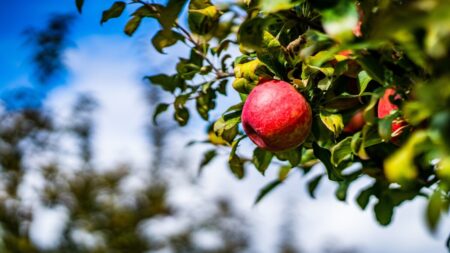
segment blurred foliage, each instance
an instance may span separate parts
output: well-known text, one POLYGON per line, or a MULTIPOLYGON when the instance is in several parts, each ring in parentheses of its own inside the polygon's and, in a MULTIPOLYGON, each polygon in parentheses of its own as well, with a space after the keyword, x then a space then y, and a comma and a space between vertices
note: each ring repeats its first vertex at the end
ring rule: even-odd
POLYGON ((42 83, 46 83, 52 80, 56 75, 60 73, 65 69, 63 52, 70 44, 69 35, 71 26, 74 21, 76 16, 69 14, 54 14, 49 19, 45 27, 46 28, 29 28, 24 31, 27 41, 28 46, 31 46, 32 52, 31 61, 37 80, 42 83))
POLYGON ((167 236, 148 234, 149 224, 167 219, 178 219, 187 213, 167 201, 173 186, 162 168, 170 166, 170 160, 158 155, 159 149, 164 149, 164 140, 168 135, 168 130, 152 128, 151 134, 158 134, 151 138, 155 148, 154 161, 148 171, 151 175, 140 177, 142 186, 135 189, 127 189, 124 185, 135 176, 135 169, 126 164, 118 165, 107 170, 94 167, 92 145, 91 141, 94 125, 92 117, 97 104, 90 96, 82 95, 74 105, 69 121, 63 124, 57 123, 51 113, 42 109, 38 110, 1 111, 0 116, 0 252, 18 252, 155 252, 163 249, 172 252, 198 252, 209 253, 242 252, 249 247, 248 238, 245 222, 228 200, 220 199, 208 203, 208 208, 202 211, 202 215, 192 217, 190 222, 184 227, 167 236), (42 248, 30 236, 30 229, 37 211, 42 208, 63 211, 68 218, 58 221, 64 224, 54 247, 42 248), (196 237, 200 232, 219 236, 220 244, 210 247, 203 246, 196 237), (30 187, 28 182, 30 176, 34 177, 34 183, 41 186, 31 186, 32 197, 24 195, 24 189, 30 187), (68 159, 67 155, 78 161, 76 167, 64 165, 63 160, 68 159), (66 150, 63 144, 71 140, 78 144, 75 150, 66 150))
MULTIPOLYGON (((158 105, 155 116, 172 108, 175 120, 182 126, 187 124, 191 115, 190 102, 195 100, 197 112, 204 120, 209 120, 209 112, 214 109, 220 96, 230 91, 227 87, 231 81, 241 100, 222 115, 208 131, 209 141, 214 147, 227 145, 230 149, 229 168, 240 179, 252 163, 262 174, 269 167, 280 165, 280 177, 262 189, 257 202, 290 175, 288 167, 307 174, 313 165, 321 161, 325 168, 323 174, 311 180, 308 187, 312 197, 321 177, 325 175, 337 184, 336 197, 345 202, 347 190, 352 182, 362 177, 371 178, 373 183, 360 191, 356 201, 364 210, 372 199, 376 219, 384 226, 391 222, 395 207, 406 201, 419 197, 428 198, 427 221, 431 231, 435 231, 440 217, 449 212, 450 198, 450 135, 450 71, 450 2, 446 0, 367 0, 314 1, 310 0, 286 1, 246 0, 213 4, 208 0, 169 0, 167 5, 134 0, 126 8, 137 8, 124 30, 131 36, 143 19, 149 18, 158 20, 162 28, 151 41, 158 52, 179 42, 185 44, 191 52, 189 57, 179 59, 174 75, 159 74, 147 77, 150 83, 174 95, 175 101, 158 105), (247 158, 238 151, 239 142, 246 137, 240 126, 240 114, 247 95, 261 78, 281 79, 290 83, 309 100, 314 114, 313 128, 309 138, 300 148, 281 153, 272 153, 255 149, 252 158, 247 158), (394 88, 400 99, 388 98, 396 106, 387 117, 377 115, 378 102, 387 88, 394 88), (345 125, 357 111, 362 111, 365 120, 360 130, 350 133, 343 131, 345 125), (175 18, 180 15, 183 5, 187 5, 187 28, 175 18), (347 173, 346 168, 359 163, 359 168, 347 173), (240 49, 240 55, 233 54, 233 49, 240 49), (396 130, 401 122, 401 131, 396 130)), ((211 149, 205 155, 201 166, 206 166, 218 153, 211 149)))

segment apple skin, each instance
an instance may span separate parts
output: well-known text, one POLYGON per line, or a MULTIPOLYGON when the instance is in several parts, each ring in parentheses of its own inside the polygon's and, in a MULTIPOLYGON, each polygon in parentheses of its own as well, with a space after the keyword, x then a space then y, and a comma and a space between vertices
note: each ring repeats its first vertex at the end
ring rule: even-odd
POLYGON ((359 110, 352 116, 345 126, 343 130, 344 133, 354 133, 362 129, 365 123, 363 112, 362 110, 359 110))
MULTIPOLYGON (((379 100, 377 110, 378 118, 381 119, 389 115, 393 110, 397 110, 398 106, 390 102, 390 97, 394 95, 394 100, 398 100, 401 99, 400 95, 396 91, 396 90, 392 88, 387 88, 382 98, 379 100)), ((407 125, 406 121, 400 117, 393 120, 391 125, 392 131, 391 137, 391 141, 396 144, 400 143, 399 137, 403 132, 404 129, 407 125)))
POLYGON ((310 105, 304 97, 292 86, 287 82, 276 80, 263 80, 252 90, 244 104, 241 118, 244 131, 253 142, 259 147, 263 149, 276 152, 291 149, 297 147, 303 143, 310 133, 312 121, 312 113, 310 105))

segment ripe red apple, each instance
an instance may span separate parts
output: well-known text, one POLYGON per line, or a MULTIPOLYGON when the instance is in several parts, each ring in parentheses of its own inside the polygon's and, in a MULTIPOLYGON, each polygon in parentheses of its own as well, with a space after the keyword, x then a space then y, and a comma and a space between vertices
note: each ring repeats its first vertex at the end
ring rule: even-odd
MULTIPOLYGON (((398 106, 392 103, 390 99, 393 95, 393 100, 400 100, 401 98, 399 94, 397 94, 396 90, 392 88, 387 88, 389 89, 386 89, 384 94, 382 98, 379 100, 378 105, 377 112, 378 110, 378 118, 381 119, 389 115, 393 110, 397 110, 398 106)), ((391 125, 392 130, 391 139, 392 142, 398 144, 399 142, 398 136, 399 137, 400 136, 404 129, 407 125, 406 121, 402 118, 400 117, 395 119, 394 119, 391 125)))
POLYGON ((352 116, 345 126, 343 130, 344 133, 354 133, 362 129, 365 123, 363 112, 362 110, 359 110, 352 116))
POLYGON ((312 112, 309 104, 305 98, 292 86, 287 82, 276 80, 266 80, 259 83, 250 93, 244 105, 242 113, 242 122, 244 130, 252 141, 259 147, 271 151, 281 151, 290 149, 298 146, 303 143, 310 133, 312 120, 312 112))

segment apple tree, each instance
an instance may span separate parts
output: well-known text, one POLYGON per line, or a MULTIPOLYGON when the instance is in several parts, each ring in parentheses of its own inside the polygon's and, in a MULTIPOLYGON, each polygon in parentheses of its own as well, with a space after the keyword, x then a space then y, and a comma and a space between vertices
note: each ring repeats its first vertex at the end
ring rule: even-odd
MULTIPOLYGON (((263 174, 271 164, 271 169, 279 168, 279 177, 263 188, 257 198, 256 203, 293 173, 308 173, 314 164, 323 163, 324 171, 308 183, 307 187, 312 197, 321 179, 336 182, 336 198, 345 202, 348 186, 361 177, 372 178, 372 185, 359 191, 356 201, 363 210, 367 207, 370 199, 374 199, 374 211, 377 221, 383 225, 389 224, 395 208, 404 202, 416 198, 427 198, 426 219, 431 231, 435 230, 441 217, 449 212, 450 196, 450 45, 450 2, 446 0, 365 0, 314 1, 310 0, 242 0, 238 1, 172 0, 162 3, 133 0, 128 3, 117 1, 101 14, 101 24, 120 16, 128 8, 133 12, 123 30, 130 37, 148 18, 159 21, 159 30, 151 37, 151 44, 160 53, 177 43, 184 44, 190 53, 188 57, 178 59, 174 74, 161 73, 144 77, 151 84, 157 86, 173 95, 173 101, 157 105, 153 118, 164 112, 171 113, 180 126, 185 126, 195 111, 208 123, 207 132, 210 150, 205 153, 201 165, 202 169, 218 154, 217 148, 229 147, 229 169, 238 178, 243 178, 247 170, 255 169, 263 174), (270 92, 264 91, 264 84, 288 83, 292 92, 298 93, 310 108, 311 118, 301 114, 292 117, 285 111, 298 105, 276 87, 270 92), (286 124, 302 127, 305 136, 293 145, 271 149, 269 137, 276 141, 290 140, 291 134, 286 124), (226 110, 219 119, 211 119, 209 112, 216 108, 222 96, 238 93, 236 104, 226 110), (239 149, 239 143, 248 136, 256 144, 253 153, 247 154, 239 149), (249 128, 242 125, 246 107, 253 106, 249 128), (253 104, 251 97, 258 97, 255 86, 265 94, 266 103, 253 104), (264 127, 272 129, 268 135, 264 127)), ((76 0, 76 5, 81 13, 84 0, 76 0)))

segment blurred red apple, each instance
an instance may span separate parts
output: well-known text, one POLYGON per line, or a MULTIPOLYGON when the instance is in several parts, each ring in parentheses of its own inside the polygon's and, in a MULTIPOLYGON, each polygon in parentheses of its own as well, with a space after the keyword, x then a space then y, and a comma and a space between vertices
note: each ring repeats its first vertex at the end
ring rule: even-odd
POLYGON ((357 6, 358 16, 358 21, 357 25, 353 28, 353 34, 357 37, 361 37, 363 35, 361 30, 362 24, 364 17, 364 13, 359 3, 357 3, 356 8, 357 6))
POLYGON ((354 133, 362 129, 365 123, 365 121, 363 115, 363 111, 361 110, 359 110, 352 116, 345 126, 343 130, 344 133, 354 133))
POLYGON ((244 130, 252 141, 260 148, 271 151, 281 151, 291 149, 297 147, 303 143, 310 133, 312 120, 312 112, 308 102, 293 86, 286 82, 277 80, 267 80, 259 83, 250 93, 244 105, 242 113, 242 122, 244 130))
MULTIPOLYGON (((399 94, 397 94, 396 90, 392 88, 387 88, 382 98, 379 100, 377 109, 378 113, 378 118, 381 119, 389 115, 393 110, 397 110, 398 106, 391 102, 391 97, 393 97, 393 101, 402 99, 399 94)), ((399 143, 399 137, 407 125, 406 121, 403 118, 399 117, 392 121, 391 128, 392 128, 391 141, 397 144, 399 143)))

